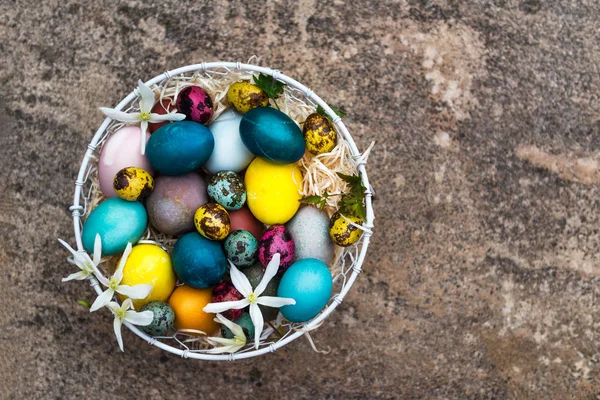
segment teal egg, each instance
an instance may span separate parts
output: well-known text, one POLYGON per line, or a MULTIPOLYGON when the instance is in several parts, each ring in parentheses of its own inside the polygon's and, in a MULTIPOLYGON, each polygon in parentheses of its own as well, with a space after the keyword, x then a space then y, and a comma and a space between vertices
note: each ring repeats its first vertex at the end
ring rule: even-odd
POLYGON ((152 134, 146 145, 146 156, 152 167, 157 171, 164 175, 176 176, 185 174, 194 171, 203 165, 210 157, 214 148, 214 139, 212 134, 207 127, 198 123, 190 121, 171 122, 161 127, 152 134))
POLYGON ((228 210, 238 210, 246 203, 246 191, 242 180, 239 175, 232 171, 222 171, 213 175, 208 181, 208 185, 207 189, 209 197, 228 210))
POLYGON ((243 115, 240 124, 240 134, 243 144, 254 154, 260 157, 273 162, 283 164, 288 164, 298 161, 303 155, 305 151, 305 142, 302 132, 296 123, 284 113, 276 109, 268 107, 259 107, 251 110, 243 115))
POLYGON ((196 288, 208 288, 214 286, 219 282, 226 272, 227 262, 224 252, 219 242, 210 240, 205 238, 197 232, 191 232, 180 237, 175 244, 172 253, 172 262, 174 270, 179 279, 189 286, 196 288))
MULTIPOLYGON (((257 263, 251 267, 244 269, 242 272, 248 279, 253 289, 255 289, 263 278, 265 270, 259 263, 257 263)), ((271 279, 267 285, 261 296, 277 296, 278 289, 281 278, 277 275, 271 279)), ((262 305, 258 305, 260 309, 265 321, 271 321, 277 318, 280 309, 262 305)))
MULTIPOLYGON (((255 330, 254 325, 248 312, 244 312, 237 320, 232 321, 241 327, 246 337, 247 341, 254 341, 255 330)), ((221 329, 221 335, 225 338, 231 339, 235 337, 232 331, 224 325, 223 325, 221 329)))
POLYGON ((282 278, 278 290, 277 297, 290 298, 296 299, 296 304, 281 307, 280 311, 287 320, 294 322, 302 322, 310 320, 318 314, 326 305, 331 295, 332 289, 332 276, 326 264, 316 259, 308 258, 297 261, 288 268, 282 278))
POLYGON ((227 257, 237 268, 243 268, 251 266, 256 262, 258 249, 258 243, 255 237, 249 231, 243 230, 237 230, 230 233, 227 237, 224 243, 224 249, 227 257))
POLYGON ((139 202, 130 202, 116 197, 105 200, 96 207, 90 214, 84 224, 82 232, 82 239, 84 247, 89 252, 93 252, 95 239, 96 235, 99 234, 102 242, 102 256, 116 255, 124 251, 128 242, 135 244, 142 236, 146 228, 148 218, 144 206, 139 202))
POLYGON ((153 311, 153 319, 150 325, 144 326, 140 326, 139 328, 146 333, 153 336, 165 336, 170 330, 174 329, 174 324, 175 314, 171 307, 166 303, 159 301, 151 301, 141 308, 140 312, 147 311, 153 311))

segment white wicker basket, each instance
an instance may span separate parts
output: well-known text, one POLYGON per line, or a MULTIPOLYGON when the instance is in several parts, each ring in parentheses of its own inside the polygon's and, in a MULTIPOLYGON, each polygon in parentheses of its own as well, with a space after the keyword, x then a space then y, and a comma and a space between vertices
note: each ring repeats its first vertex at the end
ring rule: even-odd
MULTIPOLYGON (((150 344, 182 357, 209 360, 233 360, 253 357, 275 351, 319 326, 343 300, 357 278, 366 255, 373 225, 372 191, 365 168, 366 157, 362 156, 343 122, 326 103, 310 89, 293 79, 283 74, 278 70, 236 62, 212 62, 191 65, 169 71, 159 75, 145 83, 149 86, 162 84, 172 77, 193 73, 201 73, 207 76, 222 75, 238 71, 267 74, 286 84, 291 96, 313 106, 321 106, 332 119, 337 131, 347 141, 358 171, 366 188, 365 204, 366 208, 366 220, 363 225, 364 234, 356 245, 346 250, 342 258, 341 272, 334 277, 334 292, 326 308, 312 320, 303 324, 289 324, 287 333, 277 340, 262 342, 259 349, 249 348, 233 354, 208 354, 188 347, 175 336, 170 338, 156 338, 148 335, 127 322, 123 324, 150 344), (174 345, 169 344, 166 339, 175 339, 174 345)), ((96 151, 108 135, 110 127, 114 125, 114 120, 106 118, 101 125, 88 145, 75 182, 73 204, 71 208, 77 250, 84 252, 81 236, 82 218, 86 213, 90 191, 88 187, 92 173, 95 167, 96 151)), ((140 96, 135 89, 114 108, 118 110, 128 110, 140 96)), ((91 285, 98 295, 103 291, 95 278, 89 277, 91 285)))

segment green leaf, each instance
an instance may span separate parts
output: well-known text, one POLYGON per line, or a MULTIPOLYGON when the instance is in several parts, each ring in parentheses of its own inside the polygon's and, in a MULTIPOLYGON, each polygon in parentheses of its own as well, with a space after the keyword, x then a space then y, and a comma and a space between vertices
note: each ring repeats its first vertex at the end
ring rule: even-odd
POLYGON ((343 180, 351 185, 357 185, 362 182, 361 178, 359 176, 355 175, 348 175, 338 172, 337 171, 337 175, 343 180))
POLYGON ((92 305, 88 302, 84 300, 77 300, 77 303, 80 305, 89 309, 91 306, 92 305))
POLYGON ((255 84, 261 88, 267 95, 270 98, 274 100, 281 96, 283 94, 285 83, 279 81, 275 79, 271 76, 260 73, 258 77, 254 76, 253 79, 255 84))
MULTIPOLYGON (((347 115, 346 112, 341 109, 335 107, 328 104, 329 107, 333 110, 336 115, 342 118, 347 115)), ((326 112, 320 105, 317 108, 316 112, 326 117, 330 120, 332 120, 330 116, 326 112)))
POLYGON ((297 201, 301 202, 299 203, 310 204, 318 204, 320 203, 322 199, 321 196, 315 196, 317 195, 313 196, 308 196, 297 201))

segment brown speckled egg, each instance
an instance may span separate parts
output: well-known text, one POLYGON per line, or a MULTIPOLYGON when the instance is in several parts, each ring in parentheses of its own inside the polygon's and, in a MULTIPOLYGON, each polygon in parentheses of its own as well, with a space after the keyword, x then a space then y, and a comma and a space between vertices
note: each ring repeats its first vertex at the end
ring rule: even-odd
POLYGON ((154 179, 148 172, 140 168, 132 167, 127 167, 119 171, 116 175, 113 182, 113 186, 118 196, 124 200, 131 201, 143 200, 154 190, 154 179))
POLYGON ((315 155, 330 152, 334 149, 337 143, 337 135, 332 123, 329 119, 323 115, 318 113, 314 113, 309 115, 305 121, 303 128, 303 132, 307 149, 310 153, 315 155))
POLYGON ((237 111, 243 114, 254 108, 262 106, 267 106, 269 103, 269 99, 266 93, 261 88, 256 85, 246 81, 233 83, 229 88, 227 94, 227 100, 237 111))
POLYGON ((226 209, 218 203, 207 203, 198 208, 194 216, 194 223, 196 228, 201 235, 210 240, 224 240, 230 232, 230 218, 226 209))

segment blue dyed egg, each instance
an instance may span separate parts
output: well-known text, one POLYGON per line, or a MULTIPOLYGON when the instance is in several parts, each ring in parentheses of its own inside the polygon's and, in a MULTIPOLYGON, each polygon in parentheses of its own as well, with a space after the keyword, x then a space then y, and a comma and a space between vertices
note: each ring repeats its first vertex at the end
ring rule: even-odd
POLYGON ((224 252, 219 243, 205 238, 197 232, 192 232, 184 235, 177 240, 172 252, 172 263, 176 274, 181 281, 190 286, 196 288, 208 288, 214 286, 219 282, 226 272, 227 262, 224 252))
POLYGON ((148 219, 146 211, 141 202, 130 202, 116 197, 107 199, 98 205, 90 214, 84 224, 82 232, 82 238, 83 244, 88 252, 93 252, 96 234, 100 235, 102 243, 102 255, 106 256, 118 254, 124 251, 128 242, 135 243, 141 238, 146 228, 148 219))
POLYGON ((242 179, 234 171, 221 171, 214 175, 209 179, 207 189, 209 197, 214 201, 221 205, 228 210, 238 210, 246 203, 246 191, 242 179))
POLYGON ((327 265, 320 261, 312 258, 307 258, 295 262, 284 274, 280 282, 277 297, 292 298, 296 301, 296 305, 291 305, 283 306, 280 310, 284 317, 290 321, 295 322, 302 322, 310 320, 318 314, 326 305, 331 295, 332 289, 332 277, 327 265))
POLYGON ((298 161, 303 155, 305 151, 305 142, 302 132, 296 123, 284 113, 273 108, 267 107, 259 107, 251 110, 243 115, 240 124, 240 135, 245 146, 254 154, 269 161, 282 164, 288 164, 298 161))
POLYGON ((190 121, 181 121, 167 124, 161 127, 155 132, 151 136, 146 146, 146 156, 152 167, 161 174, 173 176, 182 175, 193 171, 197 169, 207 161, 211 155, 214 147, 214 139, 212 134, 208 128, 201 124, 190 121))
POLYGON ((245 230, 237 230, 230 233, 227 237, 224 243, 224 247, 227 258, 238 268, 243 268, 251 266, 255 263, 257 257, 258 247, 258 243, 253 234, 245 230))
POLYGON ((175 315, 173 309, 166 303, 159 301, 152 301, 144 305, 140 310, 141 312, 148 311, 153 311, 153 319, 150 325, 144 326, 140 326, 140 329, 146 333, 153 336, 164 336, 171 330, 174 328, 174 323, 175 315))

